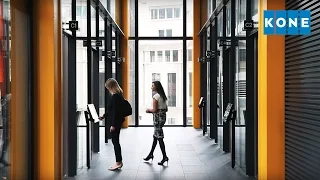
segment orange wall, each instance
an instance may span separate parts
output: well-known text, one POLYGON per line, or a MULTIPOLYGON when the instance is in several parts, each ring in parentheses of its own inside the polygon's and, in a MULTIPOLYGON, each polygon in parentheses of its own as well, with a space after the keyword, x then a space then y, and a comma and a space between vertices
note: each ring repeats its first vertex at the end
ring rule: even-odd
POLYGON ((198 108, 198 104, 200 97, 200 63, 198 62, 198 58, 200 55, 200 37, 198 37, 198 33, 199 33, 201 29, 203 24, 201 24, 201 14, 207 13, 207 11, 201 11, 202 6, 199 0, 193 0, 194 5, 193 14, 194 15, 193 20, 193 26, 194 30, 193 37, 193 63, 192 84, 192 92, 193 102, 192 100, 193 108, 193 127, 196 128, 200 128, 201 123, 200 125, 201 118, 200 109, 198 108))
MULTIPOLYGON (((122 14, 121 17, 121 24, 122 24, 121 28, 123 31, 125 35, 126 36, 122 38, 122 54, 125 59, 125 61, 122 65, 123 74, 122 79, 123 84, 124 96, 127 99, 129 99, 130 94, 129 93, 130 91, 129 82, 130 62, 128 50, 128 46, 129 26, 130 23, 128 19, 129 19, 128 14, 128 1, 130 0, 122 0, 122 2, 120 3, 122 6, 123 7, 118 9, 121 9, 116 13, 122 14)), ((125 122, 123 123, 123 127, 127 128, 129 123, 129 118, 127 117, 125 122)), ((131 116, 130 116, 130 118, 135 118, 131 116)))
MULTIPOLYGON (((28 124, 28 99, 29 101, 28 92, 28 66, 29 42, 27 29, 28 27, 28 17, 27 0, 10 0, 11 10, 11 54, 10 52, 11 58, 11 91, 12 97, 10 107, 11 107, 10 118, 10 144, 9 153, 11 166, 10 169, 10 179, 25 179, 27 176, 28 161, 27 152, 27 148, 32 144, 27 144, 28 124)), ((5 95, 3 91, 1 95, 5 95)))
POLYGON ((35 97, 35 115, 36 133, 35 155, 37 159, 35 164, 37 165, 35 170, 37 178, 42 179, 61 179, 61 126, 62 122, 61 109, 62 105, 61 96, 61 33, 60 0, 43 0, 39 1, 35 1, 34 8, 34 52, 35 70, 34 75, 35 87, 34 85, 35 97))
POLYGON ((284 108, 284 89, 285 81, 284 83, 285 64, 284 66, 285 58, 285 49, 284 36, 263 35, 263 10, 270 10, 285 9, 285 0, 260 0, 259 9, 259 35, 258 44, 259 53, 258 62, 258 156, 258 175, 260 180, 275 179, 280 180, 285 178, 285 156, 285 147, 284 108))

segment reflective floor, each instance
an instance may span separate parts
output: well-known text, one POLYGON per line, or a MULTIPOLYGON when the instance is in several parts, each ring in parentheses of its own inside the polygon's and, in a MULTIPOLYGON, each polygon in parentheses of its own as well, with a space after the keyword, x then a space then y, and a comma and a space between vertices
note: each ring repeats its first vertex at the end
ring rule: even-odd
POLYGON ((106 170, 115 163, 113 146, 110 140, 108 144, 104 143, 103 128, 100 128, 101 132, 101 149, 100 153, 93 154, 93 160, 91 169, 84 168, 80 169, 77 177, 65 179, 74 179, 78 180, 87 179, 128 180, 167 180, 171 179, 178 180, 215 180, 219 179, 223 180, 230 179, 239 180, 252 178, 247 177, 239 170, 231 168, 230 153, 226 154, 222 152, 214 141, 202 136, 202 131, 193 128, 173 127, 164 127, 165 139, 164 138, 167 154, 170 159, 168 165, 160 166, 156 163, 162 159, 160 148, 161 147, 157 146, 154 154, 156 158, 151 162, 144 162, 142 158, 148 155, 152 142, 153 128, 147 127, 141 127, 137 128, 132 127, 121 130, 121 142, 124 167, 121 170, 113 172, 106 170))

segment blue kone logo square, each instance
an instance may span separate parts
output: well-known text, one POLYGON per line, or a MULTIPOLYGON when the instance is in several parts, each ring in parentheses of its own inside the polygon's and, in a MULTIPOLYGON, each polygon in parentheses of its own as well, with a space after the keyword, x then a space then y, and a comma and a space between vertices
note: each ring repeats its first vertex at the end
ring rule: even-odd
POLYGON ((310 17, 311 13, 310 10, 265 10, 264 13, 264 34, 267 35, 310 35, 311 33, 311 21, 310 17))

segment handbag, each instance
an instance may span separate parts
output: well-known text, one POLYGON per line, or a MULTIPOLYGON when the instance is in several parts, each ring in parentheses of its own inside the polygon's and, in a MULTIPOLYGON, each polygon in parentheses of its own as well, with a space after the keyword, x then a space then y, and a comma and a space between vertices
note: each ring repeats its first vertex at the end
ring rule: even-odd
POLYGON ((132 108, 130 103, 125 99, 124 100, 124 104, 123 113, 124 117, 126 117, 132 115, 132 108))

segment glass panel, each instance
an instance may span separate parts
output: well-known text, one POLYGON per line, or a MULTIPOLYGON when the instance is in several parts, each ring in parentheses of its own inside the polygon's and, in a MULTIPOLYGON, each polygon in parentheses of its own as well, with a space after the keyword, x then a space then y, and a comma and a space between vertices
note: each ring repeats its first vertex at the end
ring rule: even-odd
POLYGON ((242 30, 244 26, 244 23, 243 25, 245 18, 246 20, 246 0, 236 0, 236 32, 235 30, 236 36, 245 36, 246 34, 246 32, 242 30))
POLYGON ((116 19, 116 15, 115 17, 116 11, 116 0, 109 0, 110 2, 110 14, 115 21, 116 19))
MULTIPOLYGON (((76 31, 76 35, 79 37, 86 37, 87 35, 87 5, 86 1, 77 1, 76 3, 77 13, 76 20, 78 21, 79 29, 80 30, 76 31)), ((70 17, 64 17, 64 15, 62 15, 62 18, 67 18, 66 21, 69 21, 71 18, 71 10, 69 10, 68 9, 68 13, 70 13, 70 17)), ((71 9, 71 2, 70 4, 70 9, 71 9)))
POLYGON ((216 0, 216 7, 220 6, 218 5, 223 1, 221 0, 216 0))
POLYGON ((162 62, 163 57, 162 52, 163 51, 157 51, 157 62, 162 62))
MULTIPOLYGON (((252 17, 253 17, 257 16, 258 12, 258 6, 259 0, 251 0, 251 13, 252 17)), ((258 17, 256 20, 254 17, 254 20, 258 21, 258 17)))
POLYGON ((146 0, 142 1, 137 1, 139 2, 138 6, 139 10, 139 36, 155 37, 159 36, 159 30, 163 30, 170 29, 172 34, 167 34, 167 36, 183 36, 183 29, 180 27, 183 27, 183 20, 182 16, 183 0, 158 1, 150 0, 146 0))
POLYGON ((76 101, 78 109, 79 108, 86 108, 88 98, 87 85, 87 76, 88 78, 87 71, 87 47, 83 47, 83 41, 79 40, 76 43, 76 58, 77 56, 76 67, 77 71, 76 72, 76 81, 77 81, 76 85, 76 89, 77 101, 76 101))
MULTIPOLYGON (((217 62, 218 67, 217 82, 217 104, 219 107, 217 110, 217 115, 218 133, 218 142, 221 148, 222 146, 223 148, 223 124, 222 120, 223 112, 223 71, 222 66, 223 62, 222 55, 223 52, 221 46, 220 48, 218 43, 217 46, 219 51, 220 49, 220 55, 217 62)), ((218 36, 221 37, 223 36, 223 12, 221 12, 218 16, 218 21, 217 25, 218 31, 218 36)))
POLYGON ((207 13, 208 11, 207 16, 209 18, 213 10, 212 8, 212 4, 213 2, 212 1, 214 0, 208 0, 208 9, 207 13))
POLYGON ((165 19, 165 9, 159 9, 159 19, 165 19))
POLYGON ((167 121, 166 125, 183 125, 183 88, 183 73, 182 68, 183 66, 182 55, 178 55, 182 50, 183 45, 182 41, 162 41, 139 41, 139 125, 153 125, 153 119, 152 114, 146 113, 146 109, 152 107, 152 95, 151 86, 152 82, 156 79, 161 82, 168 99, 169 110, 167 114, 167 121), (149 52, 157 52, 157 61, 152 63, 142 58, 147 58, 150 56, 144 56, 142 52, 149 52), (176 55, 176 63, 165 61, 162 60, 164 52, 166 57, 169 51, 172 52, 172 56, 176 55), (159 59, 161 56, 161 62, 159 59))
MULTIPOLYGON (((135 75, 135 41, 133 40, 129 40, 129 77, 129 96, 128 100, 130 103, 132 107, 132 114, 133 115, 129 116, 129 125, 135 125, 135 110, 137 107, 136 108, 135 93, 135 87, 136 89, 135 80, 136 76, 135 75)), ((154 51, 153 52, 154 54, 154 51)), ((153 59, 154 61, 154 58, 153 59)))
POLYGON ((186 26, 187 30, 187 36, 189 37, 193 37, 194 30, 193 25, 193 8, 194 10, 193 5, 193 0, 187 0, 187 22, 186 26))
POLYGON ((97 21, 96 16, 96 11, 91 5, 91 37, 96 37, 96 19, 97 21))
POLYGON ((179 55, 179 51, 177 50, 173 50, 173 62, 177 62, 179 60, 178 53, 179 55))
MULTIPOLYGON (((210 68, 210 62, 207 62, 207 76, 206 74, 207 78, 207 98, 206 103, 207 101, 206 105, 207 111, 207 125, 211 125, 210 124, 210 114, 211 110, 210 107, 211 109, 210 94, 210 71, 211 73, 210 68)), ((207 41, 206 46, 207 44, 206 50, 208 51, 212 50, 210 48, 210 27, 208 27, 207 30, 207 39, 206 39, 207 41)), ((208 132, 210 132, 209 128, 211 127, 208 126, 208 132)))
POLYGON ((236 140, 235 150, 236 150, 235 156, 236 162, 240 168, 246 171, 246 160, 245 162, 246 156, 246 150, 245 146, 246 140, 245 129, 246 121, 245 123, 246 101, 246 41, 242 40, 240 41, 239 42, 239 46, 236 47, 236 61, 235 68, 236 66, 235 79, 236 77, 235 86, 236 89, 235 94, 235 110, 237 111, 236 128, 235 132, 236 140))
POLYGON ((159 37, 164 37, 164 30, 159 30, 159 37))
POLYGON ((172 29, 167 29, 166 32, 166 36, 168 37, 172 37, 172 29))
POLYGON ((167 18, 172 18, 173 16, 173 9, 171 8, 167 8, 166 11, 167 18))
POLYGON ((226 33, 227 37, 231 37, 231 1, 229 1, 226 6, 226 33))
POLYGON ((133 0, 129 0, 129 9, 128 7, 129 13, 129 19, 130 17, 129 21, 130 25, 129 24, 130 31, 129 36, 134 37, 135 35, 135 1, 133 0))
POLYGON ((165 60, 166 62, 170 62, 170 50, 166 50, 165 53, 165 60))
POLYGON ((193 96, 192 95, 192 85, 193 63, 192 51, 193 47, 193 42, 192 40, 188 40, 187 43, 187 59, 188 57, 186 64, 187 62, 187 70, 186 74, 187 82, 186 86, 187 90, 187 100, 186 104, 187 110, 187 125, 193 125, 193 115, 192 100, 193 96))
MULTIPOLYGON (((99 61, 99 109, 98 114, 99 112, 99 116, 102 116, 104 113, 105 115, 105 90, 106 92, 105 83, 105 55, 104 57, 103 55, 99 61)), ((100 15, 99 17, 99 35, 100 37, 104 37, 104 21, 100 15)), ((100 51, 105 49, 104 45, 104 41, 101 42, 103 42, 103 46, 98 48, 101 50, 100 51)), ((105 125, 105 121, 100 121, 100 125, 105 125)))
POLYGON ((218 31, 217 35, 218 37, 222 37, 223 35, 223 11, 221 11, 218 15, 217 22, 218 20, 217 24, 218 28, 217 26, 218 31))

